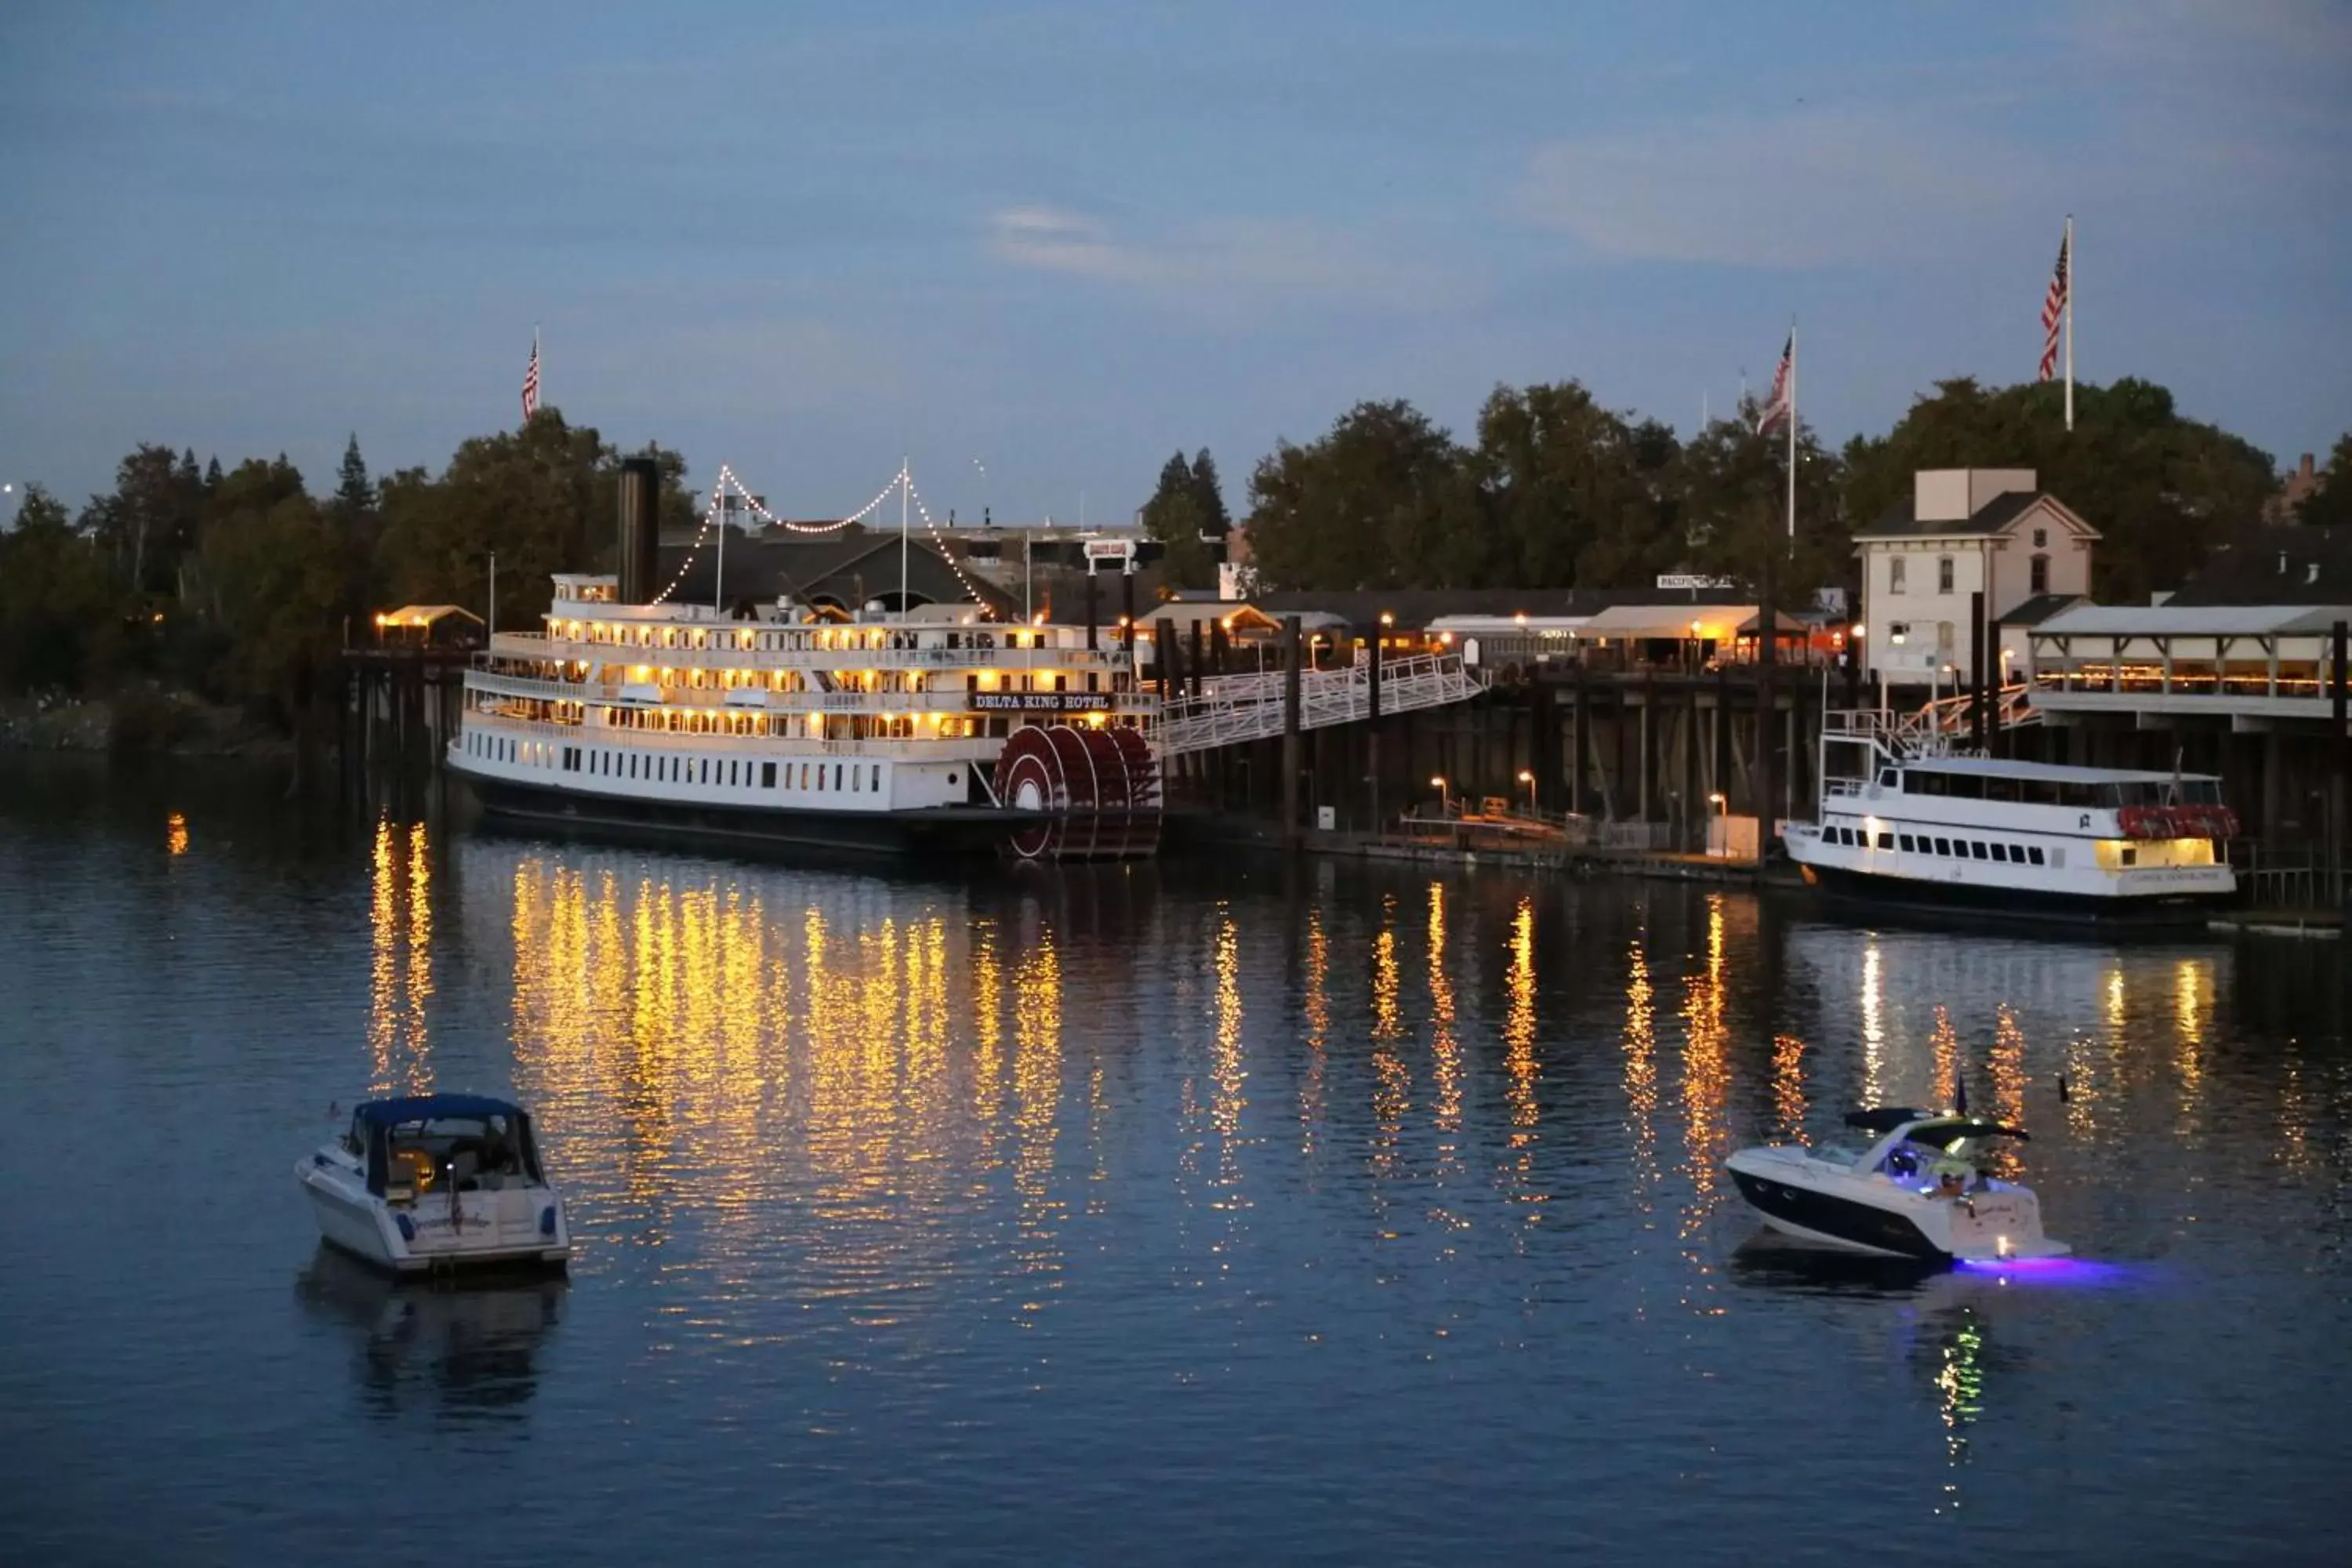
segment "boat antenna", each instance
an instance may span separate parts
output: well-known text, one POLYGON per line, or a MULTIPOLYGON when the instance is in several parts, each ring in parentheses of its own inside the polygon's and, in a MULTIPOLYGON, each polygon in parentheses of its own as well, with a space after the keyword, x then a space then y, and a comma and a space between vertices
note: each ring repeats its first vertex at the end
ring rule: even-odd
POLYGON ((1955 1097, 1955 1113, 1964 1116, 1968 1113, 1967 1097, 1964 1074, 1956 1067, 1954 1077, 1955 1097))

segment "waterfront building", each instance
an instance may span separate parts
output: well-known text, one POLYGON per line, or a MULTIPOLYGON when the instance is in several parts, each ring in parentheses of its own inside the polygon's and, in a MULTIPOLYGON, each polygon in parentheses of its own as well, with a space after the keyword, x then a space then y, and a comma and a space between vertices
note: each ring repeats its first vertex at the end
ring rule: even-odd
POLYGON ((1978 633, 1971 612, 1972 595, 1982 593, 1986 615, 1999 618, 2037 598, 2087 595, 2097 530, 2054 497, 2041 491, 2032 468, 1923 470, 1916 474, 1911 500, 1853 534, 1862 576, 1869 664, 1874 678, 1895 687, 1951 686, 1972 668, 1978 633))

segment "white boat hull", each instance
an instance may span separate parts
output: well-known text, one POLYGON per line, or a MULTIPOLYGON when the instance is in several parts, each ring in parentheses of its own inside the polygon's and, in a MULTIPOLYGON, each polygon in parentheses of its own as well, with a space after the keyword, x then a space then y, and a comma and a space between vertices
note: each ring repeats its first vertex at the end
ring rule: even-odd
POLYGON ((2063 1256, 2072 1249, 2042 1234, 2038 1200, 2030 1189, 2003 1183, 1949 1196, 1916 1191, 1878 1176, 1810 1158, 1802 1149, 1771 1146, 1740 1151, 1727 1163, 1742 1195, 1769 1226, 1783 1234, 1864 1254, 1920 1259, 1991 1260, 2063 1256))
POLYGON ((428 1196, 414 1205, 394 1206, 367 1191, 358 1173, 321 1152, 299 1163, 296 1170, 324 1241, 344 1251, 394 1273, 415 1274, 478 1267, 564 1266, 572 1247, 562 1204, 550 1189, 539 1185, 462 1194, 454 1205, 445 1198, 428 1196))

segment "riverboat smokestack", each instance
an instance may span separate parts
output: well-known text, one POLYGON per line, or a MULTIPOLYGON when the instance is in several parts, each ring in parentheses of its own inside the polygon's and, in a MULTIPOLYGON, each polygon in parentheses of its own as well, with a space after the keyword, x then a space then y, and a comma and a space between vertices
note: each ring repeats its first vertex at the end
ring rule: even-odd
POLYGON ((623 460, 619 479, 619 516, 618 603, 642 605, 651 601, 655 594, 657 564, 659 473, 657 463, 651 458, 632 458, 623 460))

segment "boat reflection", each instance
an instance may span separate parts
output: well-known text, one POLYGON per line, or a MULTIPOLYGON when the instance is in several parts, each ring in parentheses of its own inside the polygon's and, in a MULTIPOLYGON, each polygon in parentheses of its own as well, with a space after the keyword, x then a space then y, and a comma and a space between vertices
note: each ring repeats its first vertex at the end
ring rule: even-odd
POLYGON ((310 1313, 349 1332, 364 1405, 373 1415, 385 1420, 420 1412, 463 1420, 515 1420, 537 1392, 539 1352, 558 1322, 567 1285, 562 1277, 541 1274, 492 1278, 457 1286, 396 1280, 322 1244, 296 1281, 296 1297, 310 1313))

